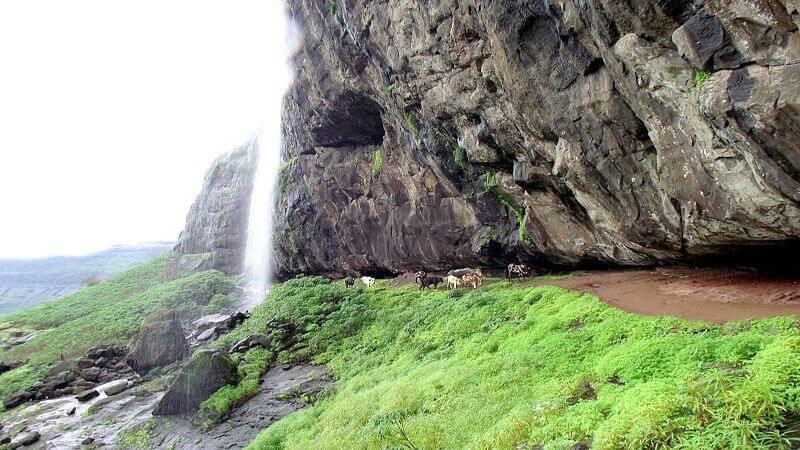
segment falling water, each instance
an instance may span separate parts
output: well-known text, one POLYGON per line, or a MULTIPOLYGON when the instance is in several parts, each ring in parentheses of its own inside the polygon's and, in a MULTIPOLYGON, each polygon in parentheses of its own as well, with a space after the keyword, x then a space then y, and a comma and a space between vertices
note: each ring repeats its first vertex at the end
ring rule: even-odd
POLYGON ((281 138, 281 117, 282 99, 289 86, 291 78, 288 63, 293 45, 297 41, 295 33, 284 11, 283 1, 273 0, 268 2, 271 8, 275 9, 273 17, 283 18, 273 30, 275 38, 263 56, 272 58, 275 62, 275 70, 267 81, 270 89, 264 101, 265 108, 262 124, 254 143, 251 147, 253 162, 256 165, 251 195, 244 266, 247 283, 247 295, 243 307, 249 310, 263 299, 267 291, 271 277, 272 263, 272 239, 275 192, 280 160, 281 138))

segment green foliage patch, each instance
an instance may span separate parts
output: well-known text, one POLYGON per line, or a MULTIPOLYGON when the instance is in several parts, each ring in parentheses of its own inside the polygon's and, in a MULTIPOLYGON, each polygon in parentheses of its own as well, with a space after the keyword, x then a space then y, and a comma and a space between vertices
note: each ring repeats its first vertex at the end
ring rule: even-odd
POLYGON ((528 288, 501 280, 473 291, 419 290, 413 286, 391 287, 381 283, 369 289, 351 288, 317 277, 293 279, 275 288, 244 325, 225 338, 232 341, 253 332, 264 332, 264 323, 276 319, 297 329, 294 343, 282 358, 327 363, 339 379, 336 391, 311 407, 292 414, 263 431, 249 447, 258 449, 353 448, 532 448, 540 444, 549 449, 568 448, 580 440, 591 440, 593 449, 648 448, 787 448, 800 406, 800 332, 793 318, 777 318, 717 325, 665 317, 638 316, 610 307, 592 296, 549 286, 528 288))
POLYGON ((124 272, 107 281, 46 304, 6 316, 3 320, 14 327, 31 330, 43 330, 40 335, 27 343, 7 349, 0 349, 0 361, 27 361, 25 365, 0 376, 0 397, 28 388, 42 381, 49 370, 63 359, 67 360, 82 355, 93 346, 112 344, 124 344, 140 327, 143 319, 153 313, 167 309, 199 313, 208 313, 228 305, 233 301, 234 280, 218 271, 209 271, 187 274, 176 271, 176 256, 169 254, 124 272))
POLYGON ((226 385, 201 404, 200 410, 207 415, 210 422, 217 422, 236 407, 258 394, 260 378, 265 372, 273 357, 272 353, 262 348, 256 348, 250 350, 241 357, 237 357, 239 377, 240 381, 236 386, 226 385))
POLYGON ((404 118, 407 125, 412 132, 415 138, 419 137, 420 131, 418 126, 414 118, 413 113, 409 111, 409 112, 404 113, 404 118))
POLYGON ((520 241, 530 247, 534 246, 534 242, 528 233, 525 226, 526 218, 526 213, 524 208, 520 206, 497 185, 495 172, 487 170, 486 175, 485 183, 487 191, 491 192, 506 206, 515 214, 518 222, 518 230, 520 241))
POLYGON ((379 148, 375 150, 374 155, 374 159, 372 171, 372 175, 375 176, 379 173, 382 167, 382 156, 381 149, 379 148))
POLYGON ((701 69, 696 69, 694 72, 694 88, 700 88, 705 82, 712 74, 712 72, 701 69))

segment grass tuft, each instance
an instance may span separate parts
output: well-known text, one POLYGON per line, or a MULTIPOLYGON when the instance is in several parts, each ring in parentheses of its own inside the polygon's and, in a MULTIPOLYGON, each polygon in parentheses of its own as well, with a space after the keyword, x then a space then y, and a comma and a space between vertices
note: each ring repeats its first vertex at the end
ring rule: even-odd
POLYGON ((375 176, 379 173, 382 167, 382 156, 381 149, 379 148, 375 150, 374 155, 374 161, 372 171, 372 175, 375 176))
POLYGON ((701 69, 696 69, 694 72, 694 83, 693 88, 700 88, 705 82, 712 74, 712 72, 701 69))

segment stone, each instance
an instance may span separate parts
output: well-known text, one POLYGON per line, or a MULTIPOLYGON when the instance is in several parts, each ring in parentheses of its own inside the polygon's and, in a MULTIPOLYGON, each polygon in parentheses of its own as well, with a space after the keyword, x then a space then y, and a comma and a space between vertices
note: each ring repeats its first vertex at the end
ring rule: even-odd
POLYGON ((233 362, 227 354, 218 350, 205 349, 196 352, 192 357, 182 368, 171 384, 167 391, 158 403, 153 411, 153 415, 166 415, 184 413, 195 411, 202 402, 224 385, 229 384, 235 384, 238 380, 237 368, 233 362))
POLYGON ((245 352, 250 349, 256 347, 269 348, 270 342, 266 336, 258 334, 254 334, 242 339, 237 342, 230 348, 229 353, 245 352))
POLYGON ((26 432, 14 437, 8 445, 11 449, 15 449, 21 447, 30 445, 38 441, 41 437, 39 433, 35 431, 31 432, 26 432))
POLYGON ((88 446, 94 443, 95 441, 95 439, 91 437, 86 437, 81 443, 81 445, 88 446))
POLYGON ((76 399, 80 402, 86 402, 100 395, 99 394, 95 389, 87 389, 75 395, 76 399))
POLYGON ((95 360, 88 358, 84 357, 80 357, 75 360, 75 366, 80 370, 86 369, 94 366, 95 364, 95 360))
POLYGON ((106 395, 111 396, 116 395, 128 389, 129 383, 127 379, 119 380, 111 382, 104 387, 103 391, 106 395))
POLYGON ((207 340, 214 336, 217 330, 215 330, 217 329, 212 327, 205 330, 199 334, 196 338, 197 341, 202 341, 207 340))
POLYGON ((88 381, 97 382, 100 377, 102 372, 100 368, 94 367, 90 367, 81 371, 81 377, 88 381))
POLYGON ((73 407, 69 409, 66 414, 68 416, 74 416, 76 412, 76 407, 73 407))
POLYGON ((1 437, 0 435, 0 445, 4 445, 12 443, 11 442, 11 437, 6 435, 2 435, 1 437))
POLYGON ((109 358, 105 357, 101 357, 97 359, 94 364, 99 367, 107 367, 109 364, 109 358))
POLYGON ((18 361, 13 361, 15 362, 0 362, 0 374, 2 374, 9 371, 14 369, 22 365, 22 363, 18 361))
POLYGON ((144 373, 154 368, 163 366, 185 357, 189 352, 189 348, 177 318, 173 316, 171 319, 145 323, 138 334, 131 339, 130 350, 127 356, 127 364, 139 373, 144 373))
POLYGON ((35 393, 28 391, 19 391, 5 398, 3 401, 4 408, 8 410, 14 408, 35 398, 35 393))

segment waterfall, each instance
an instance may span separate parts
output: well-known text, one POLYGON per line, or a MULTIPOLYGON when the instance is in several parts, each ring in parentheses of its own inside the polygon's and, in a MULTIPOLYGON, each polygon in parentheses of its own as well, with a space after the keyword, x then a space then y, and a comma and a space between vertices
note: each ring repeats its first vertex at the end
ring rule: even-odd
POLYGON ((251 146, 252 161, 255 166, 250 202, 247 233, 247 242, 244 257, 244 272, 247 284, 243 308, 250 310, 263 299, 267 292, 272 275, 272 236, 276 186, 280 161, 281 139, 281 114, 283 97, 290 84, 291 79, 289 63, 292 48, 297 42, 296 34, 284 10, 284 2, 276 0, 270 0, 270 9, 274 9, 272 17, 276 18, 271 24, 275 38, 265 50, 265 55, 259 55, 275 61, 275 70, 265 82, 270 83, 268 93, 263 100, 264 109, 261 127, 251 146))

